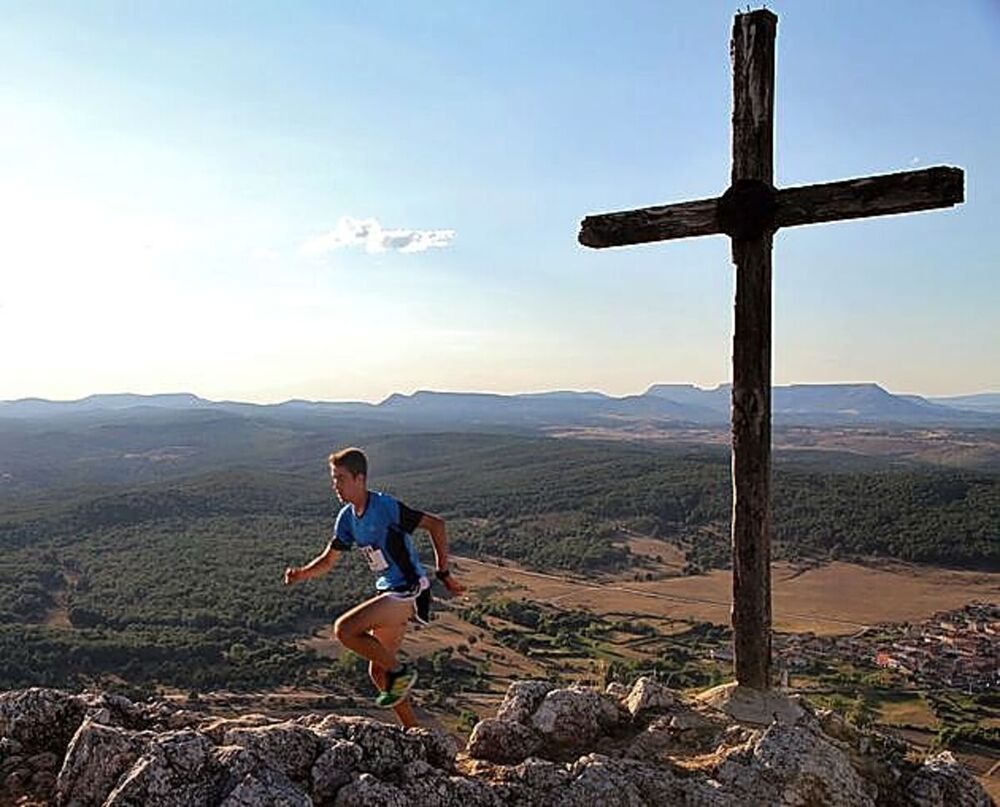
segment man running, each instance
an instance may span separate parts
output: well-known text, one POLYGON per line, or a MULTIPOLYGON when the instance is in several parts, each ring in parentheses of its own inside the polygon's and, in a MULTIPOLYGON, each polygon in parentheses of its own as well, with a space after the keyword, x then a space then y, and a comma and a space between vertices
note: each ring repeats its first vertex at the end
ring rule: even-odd
POLYGON ((437 576, 452 594, 460 594, 465 590, 449 571, 447 534, 444 521, 438 516, 411 509, 389 494, 367 489, 367 458, 360 449, 351 447, 332 453, 329 458, 332 486, 343 506, 336 519, 333 537, 323 552, 303 567, 288 567, 284 574, 285 585, 323 575, 333 567, 341 552, 358 547, 372 571, 378 574, 375 586, 379 594, 341 615, 334 624, 334 632, 341 644, 369 661, 369 674, 379 690, 376 705, 393 708, 400 722, 406 727, 417 725, 416 717, 406 697, 416 680, 417 672, 413 665, 400 663, 397 657, 411 615, 424 624, 429 618, 430 584, 411 539, 414 530, 420 527, 429 533, 434 549, 437 576))

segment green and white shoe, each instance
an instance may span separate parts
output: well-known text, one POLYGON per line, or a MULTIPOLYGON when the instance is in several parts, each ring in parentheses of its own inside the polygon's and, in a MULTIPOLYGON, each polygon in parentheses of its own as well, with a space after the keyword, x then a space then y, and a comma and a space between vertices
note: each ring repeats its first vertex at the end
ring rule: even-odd
POLYGON ((387 688, 378 694, 375 700, 376 705, 383 708, 389 708, 396 705, 406 698, 418 678, 416 668, 408 664, 402 664, 398 670, 387 672, 387 688))

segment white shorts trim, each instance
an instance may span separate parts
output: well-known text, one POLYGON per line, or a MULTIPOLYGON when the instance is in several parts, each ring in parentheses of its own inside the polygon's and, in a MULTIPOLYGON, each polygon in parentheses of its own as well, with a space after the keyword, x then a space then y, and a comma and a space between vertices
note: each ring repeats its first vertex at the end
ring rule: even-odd
POLYGON ((399 601, 413 601, 424 591, 430 587, 430 583, 427 577, 421 577, 417 587, 413 590, 405 592, 395 592, 391 591, 385 592, 383 596, 399 601))

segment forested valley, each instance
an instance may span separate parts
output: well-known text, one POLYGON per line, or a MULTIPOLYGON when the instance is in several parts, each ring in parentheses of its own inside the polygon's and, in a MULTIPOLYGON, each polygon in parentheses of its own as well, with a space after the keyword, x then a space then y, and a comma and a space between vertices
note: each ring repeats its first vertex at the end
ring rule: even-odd
MULTIPOLYGON (((135 692, 161 685, 189 690, 250 689, 330 681, 329 664, 296 641, 368 594, 372 580, 358 558, 349 556, 328 577, 289 589, 280 581, 286 565, 305 563, 326 546, 337 507, 326 476, 325 445, 317 445, 315 462, 293 470, 243 466, 166 482, 111 486, 4 500, 0 518, 0 689, 36 685, 78 687, 97 682, 135 692)), ((503 435, 428 435, 381 437, 370 442, 373 487, 389 490, 411 505, 446 516, 455 553, 568 574, 595 574, 643 567, 619 536, 622 529, 656 538, 684 550, 686 575, 728 565, 727 527, 731 503, 728 450, 703 446, 661 447, 503 435)), ((797 560, 889 558, 926 564, 1000 570, 1000 476, 990 473, 799 454, 775 458, 773 524, 776 557, 797 560)))

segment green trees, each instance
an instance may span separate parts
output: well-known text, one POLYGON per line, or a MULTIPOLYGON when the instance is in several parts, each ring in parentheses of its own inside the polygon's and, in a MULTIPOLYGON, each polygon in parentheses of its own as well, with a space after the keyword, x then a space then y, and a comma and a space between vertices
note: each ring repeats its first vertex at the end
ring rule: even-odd
MULTIPOLYGON (((239 470, 127 490, 107 489, 7 505, 0 513, 0 688, 30 684, 77 685, 102 675, 124 677, 144 685, 153 680, 199 690, 290 684, 319 674, 325 665, 295 642, 372 592, 370 572, 350 553, 327 578, 286 589, 280 582, 284 567, 311 559, 327 542, 337 507, 324 482, 321 458, 308 474, 239 470)), ((380 475, 372 481, 413 505, 446 515, 455 551, 564 572, 642 570, 642 560, 629 554, 621 527, 649 533, 682 547, 691 574, 729 564, 730 460, 726 449, 653 448, 624 444, 500 436, 423 435, 376 440, 380 475)), ((986 473, 909 467, 867 467, 852 471, 787 461, 779 457, 775 467, 773 521, 777 558, 879 557, 1000 569, 1000 477, 986 473)), ((527 603, 493 604, 497 615, 524 630, 545 633, 563 644, 589 639, 592 626, 582 616, 553 616, 527 603)), ((471 609, 467 619, 484 625, 489 609, 471 609)), ((429 560, 429 545, 421 533, 416 542, 429 560)), ((508 639, 530 649, 530 642, 513 632, 508 639)))

